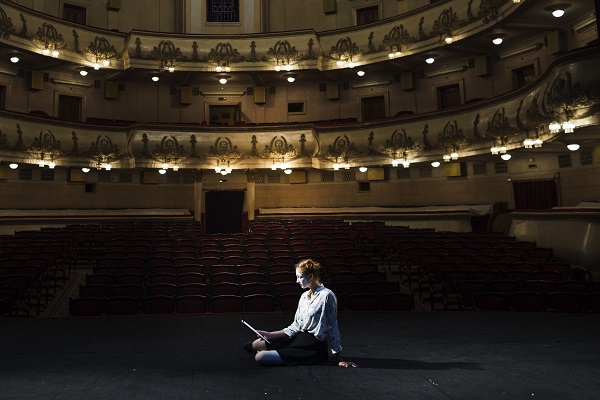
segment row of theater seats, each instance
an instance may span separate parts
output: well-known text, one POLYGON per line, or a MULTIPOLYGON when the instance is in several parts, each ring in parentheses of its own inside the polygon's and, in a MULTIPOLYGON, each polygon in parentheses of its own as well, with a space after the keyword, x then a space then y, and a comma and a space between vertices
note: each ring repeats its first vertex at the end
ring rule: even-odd
POLYGON ((69 278, 76 265, 77 257, 77 250, 74 236, 62 231, 57 234, 52 231, 26 231, 16 235, 6 235, 0 236, 0 296, 1 302, 0 317, 7 315, 14 316, 22 315, 29 316, 33 306, 37 315, 69 278))
POLYGON ((589 313, 600 313, 600 292, 575 293, 569 292, 553 292, 543 293, 524 291, 510 293, 496 292, 491 292, 473 293, 471 296, 473 309, 481 311, 505 311, 538 312, 589 313))
POLYGON ((600 284, 592 282, 576 281, 571 280, 563 281, 528 280, 524 281, 502 280, 481 281, 480 280, 459 280, 450 285, 442 287, 441 292, 444 303, 444 308, 448 309, 455 306, 459 309, 469 308, 473 308, 473 300, 474 294, 493 293, 502 293, 508 295, 515 293, 533 293, 541 296, 539 298, 551 293, 563 293, 581 295, 591 295, 600 292, 600 284))
MULTIPOLYGON (((166 295, 153 295, 140 298, 113 296, 103 298, 95 297, 82 297, 70 299, 69 306, 71 316, 124 315, 149 314, 168 314, 235 313, 295 312, 301 294, 288 293, 279 295, 263 294, 253 294, 245 296, 237 295, 219 295, 215 296, 193 295, 170 296, 166 295)), ((346 296, 343 311, 410 311, 414 309, 414 299, 412 295, 398 292, 384 294, 360 293, 346 296)))

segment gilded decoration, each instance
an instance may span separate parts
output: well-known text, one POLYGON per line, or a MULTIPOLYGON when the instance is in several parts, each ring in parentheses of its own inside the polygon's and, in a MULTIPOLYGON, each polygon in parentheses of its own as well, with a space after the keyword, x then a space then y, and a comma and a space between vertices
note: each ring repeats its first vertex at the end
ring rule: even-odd
POLYGON ((277 136, 272 138, 269 144, 265 146, 260 158, 275 159, 273 160, 287 159, 291 159, 296 157, 296 151, 291 144, 288 144, 286 138, 282 136, 277 136))
POLYGON ((10 17, 8 17, 5 11, 0 7, 0 34, 4 39, 8 39, 13 32, 14 28, 10 17))
POLYGON ((422 149, 422 146, 414 141, 411 136, 408 135, 405 129, 400 130, 396 129, 386 141, 382 152, 391 156, 392 158, 397 159, 401 157, 406 157, 407 153, 410 152, 422 149))
POLYGON ((52 24, 47 23, 43 23, 34 36, 34 41, 35 41, 42 45, 44 50, 57 51, 66 47, 67 46, 62 36, 52 24))
POLYGON ((401 25, 393 27, 388 34, 384 36, 382 47, 382 50, 388 49, 392 52, 401 52, 404 47, 409 44, 413 43, 417 40, 412 37, 402 24, 401 25))
POLYGON ((453 149, 458 149, 462 145, 467 143, 467 139, 462 130, 460 129, 456 120, 447 122, 442 132, 438 133, 438 139, 437 143, 436 148, 453 149))
POLYGON ((154 47, 150 55, 151 58, 160 61, 160 68, 171 71, 174 65, 175 61, 182 61, 182 53, 180 49, 175 46, 173 42, 166 40, 159 42, 158 46, 154 47))
POLYGON ((214 146, 210 146, 205 158, 209 158, 224 159, 226 160, 243 158, 243 155, 238 151, 237 146, 234 146, 231 141, 228 137, 218 137, 215 141, 214 146))
POLYGON ((450 6, 450 8, 443 10, 436 21, 434 21, 433 30, 433 34, 440 37, 441 41, 445 35, 452 36, 452 31, 465 25, 466 25, 466 22, 461 21, 455 12, 453 10, 450 6))
POLYGON ((500 9, 508 0, 481 0, 480 9, 479 7, 478 17, 484 21, 482 22, 488 23, 498 18, 499 13, 500 9))
POLYGON ((294 46, 291 46, 287 40, 283 40, 275 43, 276 44, 267 51, 267 58, 271 60, 275 60, 277 65, 281 63, 284 65, 289 65, 297 59, 298 53, 294 46))
POLYGON ((7 135, 2 132, 0 128, 0 150, 9 150, 10 148, 9 144, 8 143, 7 135))
POLYGON ((591 95, 578 83, 573 83, 570 72, 565 72, 563 76, 558 76, 552 83, 546 93, 544 99, 544 110, 546 114, 554 118, 562 114, 568 119, 570 119, 574 110, 589 107, 598 99, 591 95))
POLYGON ((356 43, 352 41, 348 36, 343 38, 339 39, 336 45, 332 46, 330 51, 329 56, 333 59, 346 62, 352 62, 354 56, 359 55, 361 52, 356 43))
POLYGON ((184 158, 186 158, 186 153, 184 147, 178 143, 177 139, 173 136, 164 136, 161 140, 159 144, 157 144, 151 156, 160 162, 168 163, 171 162, 175 162, 184 158))
POLYGON ((91 144, 89 151, 89 155, 97 159, 99 163, 108 163, 112 160, 116 160, 120 157, 117 145, 113 144, 111 139, 106 135, 99 135, 96 139, 96 141, 91 144))
POLYGON ((344 135, 342 136, 338 136, 334 141, 328 148, 327 152, 324 156, 326 159, 335 161, 346 160, 349 158, 359 156, 364 156, 364 154, 357 149, 354 143, 351 142, 348 136, 344 135))
POLYGON ((57 140, 54 135, 50 130, 45 131, 47 132, 41 131, 38 137, 34 138, 34 142, 25 150, 33 154, 34 158, 42 160, 47 156, 53 158, 63 154, 64 152, 62 148, 60 140, 57 140))
POLYGON ((240 58, 240 54, 237 49, 233 48, 231 44, 227 42, 220 42, 214 47, 216 48, 211 48, 207 58, 208 61, 215 63, 219 66, 228 67, 232 63, 239 62, 240 58))
POLYGON ((504 140, 509 137, 515 135, 519 133, 518 129, 511 126, 506 115, 504 107, 499 108, 501 109, 497 109, 492 117, 488 122, 487 133, 489 137, 496 139, 500 139, 504 138, 504 140))
POLYGON ((99 62, 103 60, 109 60, 117 57, 117 52, 114 46, 104 37, 96 36, 94 40, 89 45, 86 51, 95 57, 96 62, 99 62))

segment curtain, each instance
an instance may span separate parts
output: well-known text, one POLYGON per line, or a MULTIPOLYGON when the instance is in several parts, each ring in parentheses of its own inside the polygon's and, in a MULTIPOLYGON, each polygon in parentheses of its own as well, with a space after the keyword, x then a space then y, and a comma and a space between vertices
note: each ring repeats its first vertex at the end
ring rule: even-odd
POLYGON ((558 205, 558 199, 556 183, 552 178, 547 180, 536 180, 514 181, 512 182, 513 186, 515 209, 549 209, 558 205))

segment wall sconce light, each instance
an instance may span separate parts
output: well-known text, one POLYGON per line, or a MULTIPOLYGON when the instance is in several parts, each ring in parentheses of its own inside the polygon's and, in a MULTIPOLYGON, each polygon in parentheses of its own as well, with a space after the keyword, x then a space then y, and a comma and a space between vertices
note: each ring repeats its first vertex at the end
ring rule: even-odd
POLYGON ((365 173, 363 172, 367 172, 368 168, 364 166, 360 166, 362 167, 359 167, 359 171, 365 173))
POLYGON ((390 53, 388 55, 389 58, 392 59, 400 57, 402 54, 401 50, 401 46, 399 46, 391 49, 390 53))
POLYGON ((90 172, 90 168, 86 167, 83 167, 81 168, 82 172, 86 173, 90 172))
POLYGON ((545 7, 544 10, 549 11, 555 18, 559 18, 563 16, 565 14, 565 10, 569 8, 571 5, 567 3, 558 3, 560 4, 556 4, 549 6, 545 7))
POLYGON ((358 70, 357 73, 358 76, 361 77, 365 75, 365 71, 363 70, 358 70))
POLYGON ((16 163, 11 163, 10 165, 9 163, 9 168, 13 169, 13 170, 18 168, 18 164, 16 163))
POLYGON ((568 144, 567 146, 568 150, 573 151, 577 151, 580 147, 580 145, 578 144, 572 143, 574 144, 568 144))
MULTIPOLYGON (((215 171, 216 173, 220 173, 222 175, 226 175, 231 173, 233 169, 230 167, 230 163, 228 160, 225 168, 221 166, 221 161, 217 160, 217 166, 215 167, 215 171)), ((225 162, 225 160, 222 161, 225 162)))
POLYGON ((501 157, 502 160, 506 161, 510 160, 512 156, 510 154, 506 153, 504 154, 502 154, 501 157))
POLYGON ((561 124, 555 121, 554 121, 548 125, 551 134, 556 134, 560 132, 561 128, 566 132, 564 133, 573 133, 575 128, 575 124, 569 119, 568 120, 561 125, 561 124))
POLYGON ((431 162, 431 166, 435 168, 437 168, 442 164, 438 161, 433 161, 435 162, 431 162))
POLYGON ((18 63, 20 60, 18 56, 12 56, 10 59, 11 62, 14 63, 18 63))
POLYGON ((153 75, 151 78, 152 81, 154 82, 158 82, 160 79, 160 77, 156 75, 153 75))
POLYGON ((164 169, 160 169, 158 170, 159 174, 163 175, 166 174, 166 170, 164 169))
POLYGON ((292 169, 288 168, 287 167, 284 171, 284 173, 288 175, 292 173, 292 169))
POLYGON ((289 83, 293 83, 295 80, 297 75, 295 74, 284 74, 284 76, 287 80, 289 83))
POLYGON ((566 134, 567 133, 572 133, 574 132, 575 124, 570 120, 568 120, 562 124, 562 127, 566 134))

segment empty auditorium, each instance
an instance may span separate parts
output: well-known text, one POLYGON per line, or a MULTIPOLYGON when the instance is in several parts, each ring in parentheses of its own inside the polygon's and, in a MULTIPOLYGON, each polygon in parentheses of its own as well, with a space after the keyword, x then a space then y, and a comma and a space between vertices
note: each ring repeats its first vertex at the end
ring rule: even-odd
POLYGON ((422 399, 445 400, 597 399, 600 389, 600 84, 599 1, 585 0, 0 0, 0 395, 5 400, 157 399, 422 399))

